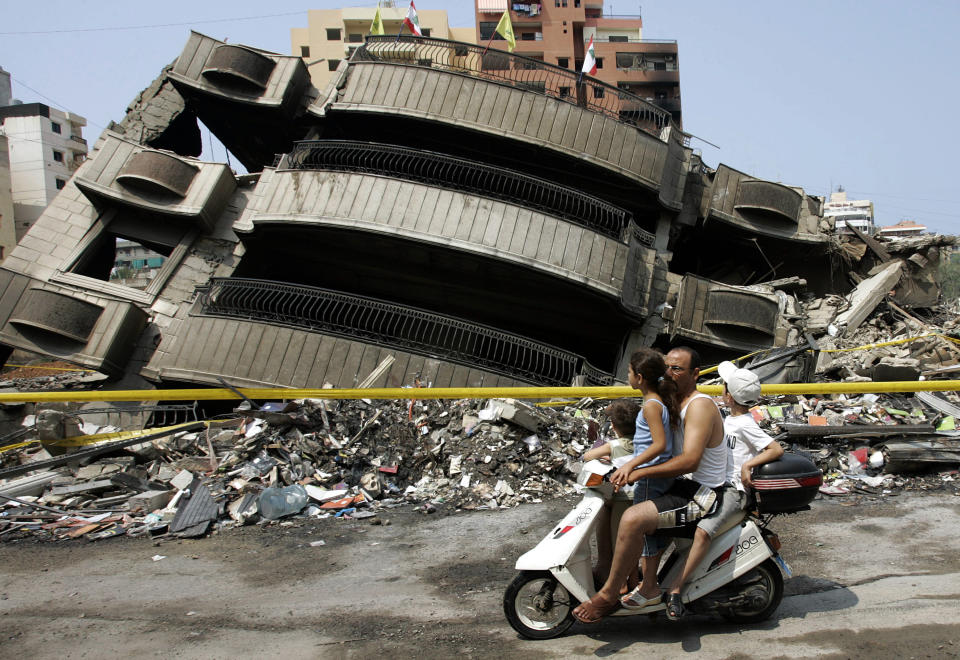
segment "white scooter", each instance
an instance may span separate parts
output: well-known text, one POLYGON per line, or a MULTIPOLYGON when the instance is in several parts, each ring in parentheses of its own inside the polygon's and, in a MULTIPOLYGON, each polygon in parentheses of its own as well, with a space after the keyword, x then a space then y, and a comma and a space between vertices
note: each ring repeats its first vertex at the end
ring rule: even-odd
MULTIPOLYGON (((595 594, 590 543, 599 513, 612 496, 614 487, 604 477, 615 468, 608 463, 597 460, 585 463, 577 483, 585 488, 583 498, 537 546, 517 559, 516 567, 520 572, 508 587, 504 597, 504 611, 509 624, 522 636, 533 639, 549 639, 563 634, 574 622, 572 609, 595 594)), ((687 610, 696 613, 715 613, 735 622, 748 623, 765 620, 775 611, 782 599, 784 582, 781 571, 789 577, 790 569, 778 554, 780 544, 777 535, 766 528, 773 515, 761 518, 745 514, 714 538, 706 556, 680 593, 687 610)), ((663 585, 673 584, 681 572, 691 540, 677 538, 659 573, 659 582, 663 585)), ((626 616, 655 613, 665 609, 663 602, 640 609, 618 609, 610 616, 626 616)))

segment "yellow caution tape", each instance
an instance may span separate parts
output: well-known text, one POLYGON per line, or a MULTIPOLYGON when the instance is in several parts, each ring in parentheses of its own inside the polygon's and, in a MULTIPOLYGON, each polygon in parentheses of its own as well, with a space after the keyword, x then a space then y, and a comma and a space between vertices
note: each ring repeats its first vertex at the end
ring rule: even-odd
MULTIPOLYGON (((239 394, 227 389, 129 390, 108 391, 0 393, 0 402, 103 401, 238 400, 244 396, 253 400, 274 401, 307 398, 333 400, 361 399, 396 400, 478 399, 495 398, 538 399, 563 398, 569 399, 635 397, 638 391, 628 386, 596 386, 570 387, 552 386, 546 387, 407 388, 300 389, 278 388, 238 388, 239 394)), ((934 380, 930 381, 918 381, 768 384, 762 386, 762 394, 876 393, 926 391, 960 391, 960 380, 934 380)), ((702 385, 697 388, 706 394, 721 394, 721 385, 702 385)))
POLYGON ((189 422, 165 427, 158 427, 132 431, 107 432, 103 433, 79 436, 73 436, 45 443, 62 447, 76 447, 97 444, 103 442, 109 442, 130 439, 143 435, 163 433, 164 432, 173 432, 178 429, 196 423, 194 422, 189 422))
POLYGON ((31 440, 23 442, 9 445, 0 448, 0 453, 3 453, 9 451, 26 447, 39 443, 39 440, 31 440))

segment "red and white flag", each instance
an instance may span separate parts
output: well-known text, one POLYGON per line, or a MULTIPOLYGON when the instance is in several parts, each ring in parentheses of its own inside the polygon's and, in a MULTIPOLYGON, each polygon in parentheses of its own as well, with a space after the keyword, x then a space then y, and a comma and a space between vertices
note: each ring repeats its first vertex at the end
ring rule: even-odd
POLYGON ((411 0, 407 14, 403 21, 403 25, 407 26, 410 31, 416 35, 422 37, 422 32, 414 3, 412 0, 411 0))
POLYGON ((597 71, 597 66, 593 41, 593 37, 592 34, 586 50, 581 70, 581 74, 595 75, 597 71))

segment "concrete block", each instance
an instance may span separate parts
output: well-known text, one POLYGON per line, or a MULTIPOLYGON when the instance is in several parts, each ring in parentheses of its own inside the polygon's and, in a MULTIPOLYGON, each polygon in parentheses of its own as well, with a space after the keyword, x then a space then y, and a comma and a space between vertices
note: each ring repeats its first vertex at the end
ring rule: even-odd
POLYGON ((133 496, 128 501, 128 507, 130 511, 143 511, 148 512, 163 508, 167 505, 174 495, 175 491, 171 489, 166 491, 154 490, 146 491, 133 496))
POLYGON ((181 470, 174 478, 169 481, 170 485, 180 490, 187 489, 194 480, 194 476, 189 470, 181 470))

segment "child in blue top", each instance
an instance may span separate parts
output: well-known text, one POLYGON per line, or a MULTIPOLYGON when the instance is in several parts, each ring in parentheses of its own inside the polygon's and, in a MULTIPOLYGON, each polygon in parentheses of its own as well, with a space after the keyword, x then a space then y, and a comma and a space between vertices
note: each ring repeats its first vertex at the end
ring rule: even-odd
MULTIPOLYGON (((659 464, 671 458, 674 454, 673 432, 680 424, 678 386, 667 374, 666 367, 662 354, 652 349, 642 348, 631 355, 628 372, 629 384, 643 394, 643 404, 636 422, 636 429, 633 441, 634 457, 611 475, 611 481, 616 484, 625 482, 629 473, 638 468, 659 464)), ((656 574, 658 568, 656 561, 665 543, 659 537, 647 536, 642 557, 642 582, 623 602, 626 607, 641 608, 660 601, 661 596, 656 574)), ((636 481, 634 485, 634 503, 652 499, 665 493, 673 482, 673 478, 647 478, 636 481)))

